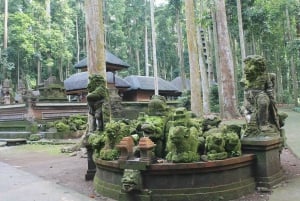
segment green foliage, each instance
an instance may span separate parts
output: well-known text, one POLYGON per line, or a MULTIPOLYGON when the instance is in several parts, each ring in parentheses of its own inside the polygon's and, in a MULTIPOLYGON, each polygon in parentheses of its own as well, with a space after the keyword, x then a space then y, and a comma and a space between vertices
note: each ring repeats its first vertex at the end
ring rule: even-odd
POLYGON ((211 112, 217 112, 215 113, 219 112, 220 108, 219 104, 219 100, 218 85, 214 85, 211 87, 210 96, 210 100, 211 112))
POLYGON ((41 136, 37 134, 32 134, 31 136, 30 134, 29 140, 32 141, 37 141, 41 139, 41 136))
POLYGON ((293 103, 293 99, 292 95, 288 90, 284 90, 282 96, 282 103, 287 104, 292 104, 293 103))
POLYGON ((101 149, 99 157, 103 160, 116 160, 119 156, 119 151, 115 149, 101 149))
POLYGON ((85 130, 87 125, 87 116, 76 114, 77 115, 73 115, 68 118, 63 118, 60 120, 59 120, 52 122, 47 122, 46 126, 45 124, 46 129, 55 128, 56 128, 58 132, 64 132, 69 133, 70 131, 85 130))
POLYGON ((178 99, 179 105, 180 107, 184 107, 188 110, 192 109, 191 108, 191 94, 190 90, 184 90, 186 91, 182 92, 182 94, 178 99))
POLYGON ((66 133, 70 131, 70 126, 64 123, 65 122, 57 121, 59 122, 55 123, 55 128, 56 128, 58 132, 66 133))
POLYGON ((98 133, 90 134, 88 138, 88 144, 92 146, 92 148, 98 152, 104 147, 106 140, 106 136, 101 132, 98 133))
POLYGON ((35 133, 34 134, 38 132, 38 127, 37 123, 33 123, 29 126, 31 127, 29 128, 31 133, 35 133))

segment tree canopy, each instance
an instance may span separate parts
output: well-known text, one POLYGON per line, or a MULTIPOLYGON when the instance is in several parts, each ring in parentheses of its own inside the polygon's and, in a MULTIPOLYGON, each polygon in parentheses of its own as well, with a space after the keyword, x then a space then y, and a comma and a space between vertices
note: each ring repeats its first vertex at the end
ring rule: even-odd
MULTIPOLYGON (((4 43, 0 42, 1 57, 0 62, 0 81, 10 77, 16 84, 18 78, 26 80, 32 87, 42 80, 46 79, 51 75, 55 75, 62 81, 74 72, 73 65, 86 56, 85 10, 83 0, 16 0, 8 2, 8 41, 7 48, 4 48, 4 43), (36 75, 40 72, 40 78, 36 75)), ((292 103, 298 98, 298 73, 300 66, 299 56, 300 52, 300 2, 296 0, 252 0, 250 1, 241 1, 241 9, 246 55, 258 54, 264 56, 268 63, 268 71, 277 74, 277 93, 279 102, 292 103)), ((146 75, 145 61, 152 63, 152 50, 150 30, 150 9, 149 0, 104 0, 104 10, 105 47, 131 65, 127 72, 120 72, 121 76, 132 74, 146 75), (148 38, 149 58, 145 58, 145 39, 148 38), (145 27, 148 29, 148 34, 145 38, 145 27)), ((181 75, 180 61, 184 61, 182 65, 186 74, 189 75, 189 64, 187 38, 185 22, 185 1, 168 0, 166 4, 156 5, 155 10, 156 42, 158 70, 159 77, 169 80, 181 75), (179 44, 179 27, 175 24, 180 24, 182 45, 179 44), (179 59, 178 49, 180 46, 183 58, 179 59)), ((213 15, 215 7, 213 0, 195 0, 195 20, 197 28, 201 28, 202 32, 201 39, 204 45, 203 54, 210 82, 208 87, 217 80, 218 59, 214 51, 218 46, 213 36, 213 23, 215 19, 213 15)), ((234 66, 235 80, 239 103, 243 100, 242 89, 238 83, 242 76, 242 67, 239 34, 237 0, 225 0, 226 6, 227 21, 234 66)), ((3 23, 0 23, 0 37, 4 37, 5 28, 4 19, 5 13, 4 0, 0 0, 0 15, 3 23)), ((153 69, 150 64, 150 76, 153 75, 153 69)))

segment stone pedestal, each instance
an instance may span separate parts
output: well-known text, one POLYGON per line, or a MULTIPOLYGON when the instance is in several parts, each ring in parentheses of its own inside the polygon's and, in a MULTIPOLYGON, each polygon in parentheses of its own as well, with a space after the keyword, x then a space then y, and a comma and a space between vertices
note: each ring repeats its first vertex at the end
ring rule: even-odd
POLYGON ((282 137, 253 137, 247 138, 242 139, 242 150, 244 154, 251 153, 256 155, 256 162, 254 165, 254 170, 257 187, 264 187, 269 188, 277 184, 282 181, 283 177, 283 172, 281 167, 280 158, 280 154, 282 147, 282 137))
POLYGON ((149 166, 152 162, 153 158, 153 150, 155 147, 156 146, 150 138, 146 137, 142 137, 139 142, 140 156, 140 161, 142 162, 146 162, 149 166))
POLYGON ((133 138, 131 137, 124 137, 120 142, 120 143, 116 145, 116 148, 121 152, 118 160, 121 161, 125 161, 131 159, 133 159, 133 149, 134 145, 133 138))
POLYGON ((94 176, 96 172, 96 166, 93 160, 92 154, 93 156, 93 151, 92 147, 88 146, 86 147, 87 149, 87 155, 88 165, 88 169, 85 175, 85 179, 86 181, 91 180, 93 180, 94 176))

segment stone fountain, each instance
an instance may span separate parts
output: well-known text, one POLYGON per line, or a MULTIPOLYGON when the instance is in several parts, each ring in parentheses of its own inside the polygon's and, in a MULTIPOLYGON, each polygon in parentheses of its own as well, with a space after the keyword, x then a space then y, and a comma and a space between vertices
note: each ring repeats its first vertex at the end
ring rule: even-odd
MULTIPOLYGON (((248 120, 245 126, 230 124, 224 125, 217 116, 211 116, 204 118, 197 118, 189 111, 184 108, 170 109, 162 96, 154 96, 149 103, 147 113, 141 113, 137 119, 113 121, 104 124, 104 130, 95 131, 89 134, 89 144, 93 151, 93 157, 96 167, 96 173, 94 177, 94 185, 97 192, 105 196, 121 201, 178 201, 189 200, 193 201, 222 200, 231 200, 255 191, 256 186, 269 188, 281 181, 283 177, 280 162, 280 153, 284 139, 282 126, 286 115, 278 113, 270 94, 270 88, 263 89, 259 96, 247 96, 247 94, 253 94, 250 77, 246 73, 246 81, 245 90, 248 103, 245 107, 245 112, 248 120), (262 92, 267 94, 262 96, 262 92)), ((250 68, 261 63, 255 63, 256 57, 251 57, 250 65, 246 59, 246 66, 250 68)), ((265 81, 272 85, 272 76, 264 75, 265 81)), ((258 82, 264 80, 260 78, 258 82)))

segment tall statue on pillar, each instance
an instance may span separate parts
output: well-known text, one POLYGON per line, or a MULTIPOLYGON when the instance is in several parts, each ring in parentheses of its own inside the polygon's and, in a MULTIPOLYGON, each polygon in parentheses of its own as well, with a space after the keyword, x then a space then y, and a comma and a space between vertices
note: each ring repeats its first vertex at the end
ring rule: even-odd
POLYGON ((266 68, 266 63, 265 59, 261 56, 257 55, 252 55, 247 57, 244 61, 245 62, 244 77, 241 82, 245 89, 244 93, 245 95, 245 114, 247 122, 247 128, 246 126, 245 136, 273 136, 280 135, 280 129, 283 125, 283 122, 286 117, 279 115, 275 104, 274 91, 275 82, 276 78, 275 74, 271 73, 267 73, 266 68))

